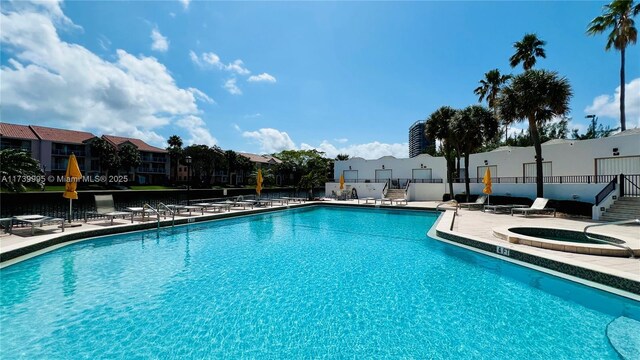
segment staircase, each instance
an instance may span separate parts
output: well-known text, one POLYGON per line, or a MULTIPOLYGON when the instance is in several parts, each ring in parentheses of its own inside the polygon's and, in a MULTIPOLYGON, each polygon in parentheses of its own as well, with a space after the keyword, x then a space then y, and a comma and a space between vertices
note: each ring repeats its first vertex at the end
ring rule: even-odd
POLYGON ((620 198, 616 200, 614 204, 602 215, 601 220, 606 221, 620 221, 625 220, 636 219, 640 218, 640 197, 626 196, 620 198))
POLYGON ((386 198, 393 199, 405 199, 405 190, 403 189, 388 189, 387 191, 386 198))

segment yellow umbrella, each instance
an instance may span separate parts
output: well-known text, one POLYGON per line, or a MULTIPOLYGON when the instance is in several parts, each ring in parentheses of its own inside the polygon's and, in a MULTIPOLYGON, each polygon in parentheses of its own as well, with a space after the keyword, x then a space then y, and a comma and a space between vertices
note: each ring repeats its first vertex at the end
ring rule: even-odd
POLYGON ((78 195, 76 190, 77 186, 77 182, 81 180, 82 176, 77 160, 74 154, 72 153, 69 158, 65 176, 65 191, 62 196, 69 199, 69 222, 71 222, 72 206, 72 199, 78 199, 78 195))
POLYGON ((340 183, 339 189, 342 190, 344 189, 344 186, 345 180, 343 175, 341 175, 339 181, 339 185, 340 183))
POLYGON ((488 195, 487 204, 489 204, 489 198, 491 193, 492 195, 492 184, 490 168, 488 166, 487 168, 482 182, 486 185, 485 186, 482 192, 488 195))
POLYGON ((263 179, 261 171, 261 169, 259 169, 257 173, 256 182, 256 191, 259 196, 261 194, 263 179))

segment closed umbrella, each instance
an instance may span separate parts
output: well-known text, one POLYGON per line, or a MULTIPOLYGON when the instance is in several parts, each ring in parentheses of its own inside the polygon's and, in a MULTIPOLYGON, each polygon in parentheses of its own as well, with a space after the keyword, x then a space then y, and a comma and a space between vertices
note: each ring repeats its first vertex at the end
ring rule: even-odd
POLYGON ((344 189, 345 179, 344 180, 344 175, 341 175, 339 181, 339 189, 342 190, 344 189))
POLYGON ((490 204, 489 200, 490 196, 491 193, 492 195, 492 184, 490 168, 488 166, 487 168, 482 182, 486 185, 485 186, 483 190, 483 193, 488 195, 487 198, 487 204, 490 204))
POLYGON ((78 195, 76 190, 77 186, 77 182, 81 180, 82 176, 77 160, 74 154, 72 153, 69 158, 65 176, 65 191, 62 196, 69 199, 69 222, 71 222, 72 212, 72 199, 78 199, 78 195))
POLYGON ((256 191, 259 197, 260 197, 261 192, 262 188, 263 179, 261 171, 261 169, 258 169, 256 180, 256 191))

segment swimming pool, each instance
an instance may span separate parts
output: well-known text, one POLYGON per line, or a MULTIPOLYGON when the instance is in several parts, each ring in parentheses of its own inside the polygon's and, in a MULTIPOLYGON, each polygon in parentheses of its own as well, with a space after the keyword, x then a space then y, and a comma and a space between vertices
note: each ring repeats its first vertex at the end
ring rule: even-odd
POLYGON ((0 296, 0 346, 3 358, 222 358, 252 357, 303 358, 316 357, 515 358, 618 358, 606 335, 607 325, 620 316, 640 320, 639 303, 427 238, 425 234, 438 216, 428 212, 374 209, 310 207, 178 227, 164 230, 115 235, 74 244, 0 270, 2 289, 0 296))

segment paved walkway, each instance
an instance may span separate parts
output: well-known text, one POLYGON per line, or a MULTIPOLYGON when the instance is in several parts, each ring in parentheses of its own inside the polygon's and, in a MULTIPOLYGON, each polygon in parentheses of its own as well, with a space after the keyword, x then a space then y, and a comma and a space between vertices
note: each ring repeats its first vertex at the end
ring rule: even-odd
MULTIPOLYGON (((505 214, 484 213, 477 210, 459 210, 454 223, 453 233, 472 239, 524 252, 622 277, 640 282, 640 259, 603 256, 580 254, 532 247, 527 245, 513 244, 495 237, 493 233, 494 229, 508 227, 512 225, 581 230, 587 225, 598 223, 591 220, 566 218, 544 215, 524 217, 505 214)), ((91 221, 78 227, 68 227, 63 234, 55 225, 46 226, 34 236, 30 236, 28 228, 18 228, 13 235, 4 234, 0 236, 0 254, 42 242, 48 241, 64 235, 79 232, 92 232, 92 230, 108 228, 119 228, 123 230, 131 226, 130 219, 117 219, 112 227, 107 220, 91 221)), ((605 226, 594 229, 595 233, 611 236, 625 240, 636 249, 640 247, 640 226, 605 226)), ((439 202, 409 202, 408 206, 400 205, 392 206, 400 208, 407 207, 435 209, 439 202)), ((359 204, 356 200, 339 201, 332 200, 323 203, 359 204)), ((450 217, 444 217, 439 226, 448 229, 450 225, 450 217)), ((214 218, 220 216, 213 213, 205 213, 207 218, 214 218)), ((248 210, 232 210, 233 213, 253 212, 248 210)), ((373 207, 377 205, 370 203, 362 206, 373 207)), ((184 219, 188 216, 176 216, 176 219, 184 219)), ((11 260, 0 265, 5 266, 9 265, 11 260)), ((272 208, 284 208, 284 206, 275 206, 272 208)), ((133 225, 142 223, 136 220, 133 225)), ((193 214, 194 218, 203 216, 193 214)), ((150 221, 155 224, 155 218, 150 221)), ((293 207, 300 205, 289 205, 293 207)))

